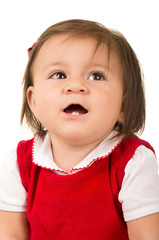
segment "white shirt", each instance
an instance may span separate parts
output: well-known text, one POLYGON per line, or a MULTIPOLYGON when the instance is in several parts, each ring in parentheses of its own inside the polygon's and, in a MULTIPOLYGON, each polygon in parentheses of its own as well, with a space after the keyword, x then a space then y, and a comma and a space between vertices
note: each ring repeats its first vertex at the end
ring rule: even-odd
MULTIPOLYGON (((157 161, 153 152, 144 146, 140 146, 126 166, 125 170, 125 174, 120 192, 119 193, 119 201, 121 202, 125 221, 133 220, 154 213, 159 212, 159 177, 157 173, 157 161)), ((27 193, 22 184, 17 163, 16 148, 7 157, 0 169, 0 209, 6 211, 25 212, 27 203, 27 193)), ((51 145, 49 134, 47 134, 43 140, 35 136, 33 156, 33 162, 38 165, 52 170, 56 172, 56 174, 68 174, 63 170, 58 167, 54 161, 52 154, 51 145)), ((73 168, 69 174, 74 174, 79 171, 90 166, 95 161, 100 161, 100 157, 109 155, 121 141, 121 137, 113 139, 112 138, 116 132, 114 131, 106 138, 91 152, 77 165, 73 168)))

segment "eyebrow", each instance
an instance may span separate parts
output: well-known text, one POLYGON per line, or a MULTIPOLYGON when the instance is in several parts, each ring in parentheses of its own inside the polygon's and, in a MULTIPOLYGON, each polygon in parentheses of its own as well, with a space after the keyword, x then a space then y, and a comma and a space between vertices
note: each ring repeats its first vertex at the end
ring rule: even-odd
MULTIPOLYGON (((85 66, 87 67, 94 68, 92 67, 100 68, 104 69, 106 71, 110 71, 110 69, 108 65, 106 64, 102 64, 94 62, 90 62, 85 66)), ((67 66, 67 62, 64 62, 56 61, 51 63, 50 63, 43 68, 42 71, 44 71, 49 68, 52 67, 57 66, 61 67, 65 67, 67 66)))
MULTIPOLYGON (((65 66, 68 64, 64 62, 56 61, 58 62, 53 62, 49 64, 44 67, 45 68, 52 66, 65 66)), ((96 67, 102 67, 103 69, 103 67, 107 69, 108 69, 108 65, 98 63, 94 63, 92 62, 87 64, 89 65, 87 66, 96 67)))
POLYGON ((89 66, 94 67, 101 67, 107 69, 108 69, 108 65, 106 64, 95 63, 91 62, 89 65, 89 66))
POLYGON ((44 70, 50 67, 55 66, 65 66, 68 64, 64 63, 63 63, 59 61, 55 62, 53 62, 48 64, 44 66, 43 70, 44 70))

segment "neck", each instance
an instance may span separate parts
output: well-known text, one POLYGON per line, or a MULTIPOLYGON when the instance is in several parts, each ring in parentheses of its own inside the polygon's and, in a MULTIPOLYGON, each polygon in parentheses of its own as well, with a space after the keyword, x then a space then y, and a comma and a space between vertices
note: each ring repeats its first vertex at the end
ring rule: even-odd
POLYGON ((52 150, 52 151, 55 163, 56 161, 57 166, 69 173, 72 169, 74 167, 84 159, 99 143, 100 142, 92 143, 91 143, 87 145, 71 145, 62 141, 62 142, 58 140, 51 136, 52 150))

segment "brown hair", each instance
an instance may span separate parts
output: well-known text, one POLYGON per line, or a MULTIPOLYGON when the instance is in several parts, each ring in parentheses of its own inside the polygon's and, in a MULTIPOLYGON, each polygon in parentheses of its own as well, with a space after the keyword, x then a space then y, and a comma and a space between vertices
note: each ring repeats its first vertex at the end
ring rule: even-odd
POLYGON ((21 124, 25 118, 26 122, 31 129, 40 136, 44 136, 46 132, 44 128, 40 122, 36 118, 30 109, 28 104, 26 95, 28 87, 33 85, 33 82, 31 70, 33 63, 40 49, 44 42, 55 35, 60 34, 67 34, 71 37, 81 37, 85 36, 90 37, 97 40, 97 44, 96 51, 102 42, 108 46, 109 51, 114 50, 119 58, 119 60, 123 69, 123 97, 122 110, 124 118, 124 123, 115 123, 117 124, 113 127, 118 130, 118 136, 121 135, 129 136, 134 133, 140 133, 144 130, 145 122, 145 101, 142 74, 139 62, 136 55, 130 45, 122 34, 118 31, 109 29, 102 25, 96 22, 83 20, 74 19, 76 20, 69 20, 58 23, 50 27, 41 35, 31 51, 30 51, 28 63, 25 72, 23 82, 23 102, 21 114, 21 124))

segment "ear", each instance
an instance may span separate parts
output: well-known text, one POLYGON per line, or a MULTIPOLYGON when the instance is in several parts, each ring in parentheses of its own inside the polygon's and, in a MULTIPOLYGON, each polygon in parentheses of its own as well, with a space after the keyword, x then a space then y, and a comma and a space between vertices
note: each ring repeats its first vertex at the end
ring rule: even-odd
POLYGON ((34 115, 35 115, 36 109, 35 97, 34 88, 35 87, 31 86, 27 89, 27 101, 30 108, 34 115))

